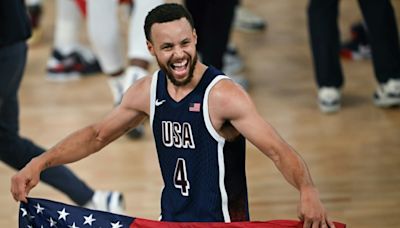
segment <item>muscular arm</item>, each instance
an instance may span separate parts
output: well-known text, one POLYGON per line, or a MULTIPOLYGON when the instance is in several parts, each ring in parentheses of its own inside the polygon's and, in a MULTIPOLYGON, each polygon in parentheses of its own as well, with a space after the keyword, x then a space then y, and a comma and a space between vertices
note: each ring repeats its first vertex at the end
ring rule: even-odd
POLYGON ((72 133, 46 152, 34 159, 37 164, 40 168, 42 170, 50 167, 77 161, 93 153, 97 152, 123 134, 131 128, 131 122, 135 119, 138 114, 131 110, 125 109, 121 107, 117 107, 104 119, 97 123, 90 125, 72 133))
POLYGON ((33 187, 38 184, 40 172, 47 168, 76 161, 88 156, 100 150, 111 142, 139 124, 149 114, 149 89, 151 78, 147 77, 137 82, 135 86, 131 87, 127 92, 120 106, 116 107, 113 111, 102 120, 96 123, 83 128, 75 132, 68 136, 46 152, 35 158, 30 162, 19 172, 12 178, 11 191, 15 200, 26 202, 26 196, 33 187))
MULTIPOLYGON (((220 129, 221 124, 227 121, 238 131, 261 151, 270 158, 288 181, 299 190, 303 187, 312 186, 312 181, 305 164, 299 155, 282 139, 271 125, 262 119, 248 95, 240 88, 236 85, 224 79, 211 90, 209 102, 210 108, 210 113, 213 124, 216 129, 220 129)), ((227 133, 221 132, 222 136, 227 133)))
POLYGON ((333 224, 326 219, 326 213, 319 199, 319 194, 313 183, 308 169, 305 163, 299 154, 287 143, 282 139, 273 127, 260 116, 247 93, 237 85, 227 80, 222 80, 211 90, 209 100, 210 116, 214 127, 218 130, 221 135, 229 135, 230 133, 223 132, 222 125, 228 121, 234 128, 272 160, 288 182, 300 191, 300 206, 299 217, 305 220, 305 224, 321 223, 325 222, 333 224))

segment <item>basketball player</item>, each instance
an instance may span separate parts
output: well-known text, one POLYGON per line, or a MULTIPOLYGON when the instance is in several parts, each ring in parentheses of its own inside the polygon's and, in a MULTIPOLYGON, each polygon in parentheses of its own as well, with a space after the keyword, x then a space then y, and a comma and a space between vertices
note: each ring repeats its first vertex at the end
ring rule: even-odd
POLYGON ((12 178, 11 192, 15 200, 26 202, 28 193, 38 182, 39 175, 42 170, 57 165, 76 161, 98 151, 137 125, 145 119, 149 118, 153 131, 164 184, 161 199, 161 220, 166 221, 201 221, 228 222, 249 220, 248 200, 245 171, 245 137, 272 160, 290 184, 300 191, 299 217, 304 221, 304 227, 333 227, 319 198, 319 194, 313 183, 306 165, 302 159, 257 112, 248 94, 238 85, 214 67, 208 67, 198 60, 196 49, 197 37, 191 16, 185 8, 178 4, 164 4, 155 8, 146 16, 145 31, 149 51, 155 56, 161 70, 140 80, 129 88, 121 103, 104 119, 73 133, 44 154, 34 159, 22 170, 12 178))

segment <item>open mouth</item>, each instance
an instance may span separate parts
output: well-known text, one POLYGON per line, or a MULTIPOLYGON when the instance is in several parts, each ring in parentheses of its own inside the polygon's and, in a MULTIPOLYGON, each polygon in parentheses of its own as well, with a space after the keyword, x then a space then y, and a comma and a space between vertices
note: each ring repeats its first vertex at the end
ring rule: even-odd
POLYGON ((188 64, 189 66, 189 61, 186 59, 182 60, 182 61, 170 64, 170 67, 174 73, 175 74, 178 76, 185 76, 187 74, 188 64))

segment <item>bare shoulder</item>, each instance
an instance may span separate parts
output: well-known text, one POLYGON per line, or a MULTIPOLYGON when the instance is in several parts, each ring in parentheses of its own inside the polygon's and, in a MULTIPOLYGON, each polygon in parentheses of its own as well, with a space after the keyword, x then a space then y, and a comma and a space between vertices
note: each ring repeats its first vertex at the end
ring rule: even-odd
POLYGON ((122 106, 129 109, 133 109, 140 112, 146 113, 147 115, 149 114, 150 106, 150 90, 152 79, 152 75, 147 75, 149 76, 144 77, 139 80, 136 81, 126 92, 122 100, 121 105, 122 106))
POLYGON ((211 111, 219 116, 223 118, 232 119, 236 118, 240 113, 242 111, 253 107, 253 103, 251 99, 247 93, 242 87, 231 80, 227 79, 223 79, 216 83, 210 91, 208 104, 211 111))

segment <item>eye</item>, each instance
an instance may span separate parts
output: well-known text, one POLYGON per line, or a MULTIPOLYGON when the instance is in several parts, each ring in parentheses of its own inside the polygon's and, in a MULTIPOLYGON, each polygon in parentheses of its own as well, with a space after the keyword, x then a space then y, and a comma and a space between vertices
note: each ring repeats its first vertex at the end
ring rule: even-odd
POLYGON ((190 44, 190 40, 187 39, 186 41, 186 39, 182 41, 181 44, 183 46, 188 46, 190 44))
POLYGON ((169 44, 165 44, 161 46, 161 50, 167 51, 172 50, 173 46, 174 45, 169 44))

